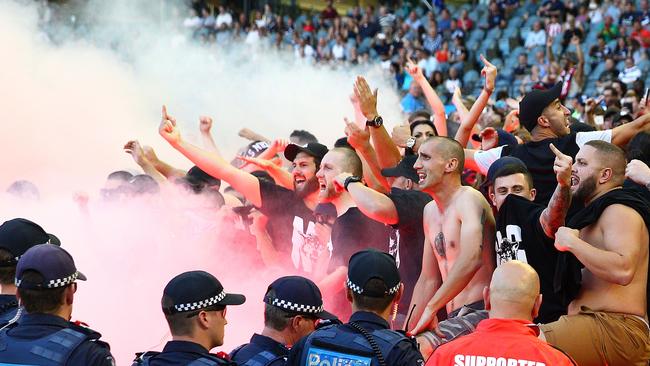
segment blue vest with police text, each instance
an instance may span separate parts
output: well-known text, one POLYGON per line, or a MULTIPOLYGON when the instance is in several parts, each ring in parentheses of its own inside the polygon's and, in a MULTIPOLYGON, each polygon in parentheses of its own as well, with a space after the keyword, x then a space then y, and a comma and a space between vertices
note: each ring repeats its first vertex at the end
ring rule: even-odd
POLYGON ((64 328, 45 337, 34 339, 18 339, 11 337, 7 334, 8 329, 3 330, 0 334, 0 366, 57 366, 66 365, 69 358, 78 346, 87 340, 94 339, 94 336, 87 334, 68 328, 64 328))
MULTIPOLYGON (((342 330, 347 325, 333 325, 318 330, 309 335, 304 345, 302 356, 300 362, 300 366, 378 366, 379 362, 372 347, 364 336, 356 331, 342 330)), ((407 338, 398 332, 388 329, 378 329, 368 333, 372 336, 385 360, 397 344, 407 338)))

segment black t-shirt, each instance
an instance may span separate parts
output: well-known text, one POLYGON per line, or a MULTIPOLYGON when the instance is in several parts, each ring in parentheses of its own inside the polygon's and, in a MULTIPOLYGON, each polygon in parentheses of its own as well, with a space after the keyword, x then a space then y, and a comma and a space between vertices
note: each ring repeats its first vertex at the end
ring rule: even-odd
POLYGON ((547 323, 557 320, 560 316, 566 314, 568 303, 562 291, 556 292, 554 288, 554 281, 559 251, 554 248, 554 239, 547 237, 540 223, 540 217, 545 207, 511 193, 506 198, 497 215, 496 222, 496 244, 497 266, 511 260, 517 260, 527 263, 535 269, 539 276, 543 301, 536 322, 547 323))
POLYGON ((423 214, 424 208, 432 199, 429 195, 419 191, 405 190, 393 188, 388 196, 393 202, 396 208, 398 216, 398 223, 393 226, 390 237, 389 253, 395 257, 400 273, 401 279, 405 287, 403 296, 399 306, 399 312, 405 314, 409 311, 408 307, 411 299, 414 287, 420 275, 422 264, 423 248, 425 237, 423 226, 423 214))
POLYGON ((329 268, 333 270, 340 266, 347 266, 350 258, 354 253, 367 248, 374 248, 384 252, 388 251, 389 238, 390 228, 383 224, 367 217, 356 207, 351 207, 343 214, 336 219, 332 228, 331 238, 332 248, 332 254, 329 268))
POLYGON ((525 163, 533 178, 533 185, 537 192, 534 202, 547 205, 557 185, 556 175, 553 170, 555 155, 549 148, 550 142, 563 153, 574 158, 579 151, 579 147, 576 142, 576 132, 569 135, 557 138, 551 138, 538 141, 533 141, 520 145, 512 146, 507 144, 503 149, 501 156, 511 156, 519 158, 525 163))
POLYGON ((642 199, 643 200, 650 206, 650 190, 649 190, 644 186, 636 183, 628 179, 626 179, 623 185, 624 189, 636 192, 642 199))
POLYGON ((277 250, 291 255, 292 262, 297 269, 310 273, 315 262, 318 252, 325 249, 326 243, 320 243, 315 232, 315 220, 313 212, 305 204, 303 200, 292 191, 268 181, 260 180, 260 192, 262 205, 259 209, 265 215, 269 217, 269 234, 277 250))

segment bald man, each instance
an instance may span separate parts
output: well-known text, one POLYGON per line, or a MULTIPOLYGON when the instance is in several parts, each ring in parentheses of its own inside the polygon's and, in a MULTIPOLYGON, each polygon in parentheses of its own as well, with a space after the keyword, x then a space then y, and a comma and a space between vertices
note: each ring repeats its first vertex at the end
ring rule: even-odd
MULTIPOLYGON (((491 208, 485 198, 474 188, 461 186, 461 174, 463 170, 464 154, 462 146, 452 138, 434 136, 422 143, 418 152, 418 158, 414 166, 418 174, 420 190, 430 195, 434 199, 424 209, 423 220, 425 240, 421 275, 416 285, 411 303, 411 308, 415 307, 409 329, 414 335, 430 330, 434 331, 438 338, 450 339, 459 335, 459 328, 462 333, 471 332, 474 326, 481 318, 476 316, 470 327, 452 327, 447 330, 438 328, 437 312, 445 306, 450 319, 460 315, 483 311, 484 307, 482 295, 483 288, 488 285, 495 266, 494 244, 495 223, 491 208)), ((435 346, 436 340, 429 340, 435 346)))
POLYGON ((537 316, 542 300, 539 277, 532 267, 519 261, 513 260, 503 264, 495 270, 489 287, 484 288, 483 293, 486 308, 489 312, 489 318, 480 322, 475 332, 439 347, 426 365, 447 366, 484 365, 544 365, 563 366, 576 365, 568 356, 538 338, 538 327, 531 322, 537 316))
POLYGON ((650 339, 647 321, 647 292, 650 209, 642 198, 634 192, 621 188, 625 178, 626 159, 623 150, 612 144, 600 141, 592 141, 585 144, 576 155, 576 161, 573 166, 571 186, 573 198, 585 204, 585 208, 574 215, 565 227, 559 227, 555 237, 555 246, 558 250, 572 253, 584 266, 582 273, 582 286, 576 298, 569 304, 568 314, 557 321, 540 327, 546 340, 565 351, 581 365, 607 365, 614 366, 647 365, 650 358, 650 339))

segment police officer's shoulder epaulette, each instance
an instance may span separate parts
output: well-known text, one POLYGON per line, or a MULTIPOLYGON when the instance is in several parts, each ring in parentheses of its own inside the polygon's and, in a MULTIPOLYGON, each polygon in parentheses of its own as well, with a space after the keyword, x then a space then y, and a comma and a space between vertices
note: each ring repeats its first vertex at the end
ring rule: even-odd
POLYGON ((215 353, 217 354, 211 353, 210 352, 210 356, 217 361, 219 365, 237 366, 237 363, 231 360, 229 355, 225 352, 219 351, 221 352, 215 353))
POLYGON ((88 327, 88 324, 80 321, 76 321, 74 322, 69 322, 69 328, 85 335, 88 340, 97 345, 106 349, 110 349, 110 345, 106 342, 100 340, 102 334, 88 327))
POLYGON ((317 322, 316 326, 316 330, 324 329, 332 327, 333 326, 340 325, 344 324, 338 319, 322 319, 317 322))

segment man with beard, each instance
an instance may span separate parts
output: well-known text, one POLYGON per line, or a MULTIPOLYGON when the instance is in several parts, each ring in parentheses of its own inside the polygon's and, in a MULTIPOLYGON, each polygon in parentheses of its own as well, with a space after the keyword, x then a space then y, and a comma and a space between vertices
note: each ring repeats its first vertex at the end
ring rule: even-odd
POLYGON ((580 365, 646 365, 650 357, 650 343, 647 320, 648 234, 647 226, 650 222, 650 210, 639 195, 621 188, 625 178, 625 153, 615 145, 600 141, 592 141, 585 144, 578 153, 572 170, 571 187, 574 199, 582 201, 586 207, 575 215, 566 226, 559 228, 555 236, 555 248, 572 253, 584 266, 582 274, 582 286, 577 296, 568 306, 568 314, 557 321, 540 327, 546 340, 569 354, 580 365))
POLYGON ((296 268, 317 278, 324 276, 325 269, 317 266, 328 253, 327 249, 328 243, 323 243, 316 234, 316 221, 312 212, 318 202, 318 182, 315 176, 321 160, 327 152, 327 147, 318 143, 310 143, 303 147, 292 144, 288 145, 284 153, 286 158, 293 163, 294 190, 292 191, 265 180, 260 180, 253 175, 238 169, 227 162, 218 152, 204 150, 183 140, 175 119, 167 114, 164 106, 159 132, 170 144, 208 174, 229 184, 275 223, 268 229, 277 253, 275 261, 282 265, 289 257, 296 268), (305 246, 312 248, 309 256, 301 255, 305 246))
MULTIPOLYGON (((371 247, 383 251, 388 250, 389 228, 384 225, 365 216, 359 209, 347 190, 353 185, 362 185, 361 180, 363 173, 362 162, 353 149, 340 147, 330 150, 323 159, 319 170, 316 175, 320 188, 318 198, 321 203, 332 203, 336 209, 337 217, 332 227, 331 238, 332 251, 329 266, 329 275, 319 283, 323 291, 327 294, 344 291, 343 285, 347 271, 346 265, 352 255, 361 250, 371 247)), ((340 294, 336 297, 337 303, 333 312, 339 315, 341 319, 345 319, 350 310, 345 297, 340 294), (341 314, 339 310, 346 313, 341 314)))
POLYGON ((494 247, 493 243, 495 223, 489 204, 478 190, 461 185, 461 174, 463 170, 464 155, 462 146, 455 140, 445 137, 431 137, 421 145, 417 161, 414 166, 419 176, 419 188, 434 198, 424 209, 424 226, 425 238, 422 267, 422 272, 416 285, 410 307, 415 307, 413 314, 413 322, 409 329, 414 334, 419 334, 428 330, 433 330, 437 336, 449 340, 457 336, 458 328, 438 329, 437 311, 446 306, 449 320, 462 316, 474 326, 481 320, 487 317, 483 301, 483 288, 489 285, 490 279, 495 266, 494 247))
POLYGON ((534 90, 525 95, 519 104, 519 116, 520 122, 531 134, 531 141, 514 147, 506 146, 497 147, 486 151, 466 150, 466 167, 485 174, 493 162, 503 156, 515 156, 524 162, 533 176, 533 185, 537 191, 535 202, 547 205, 557 185, 552 167, 555 156, 548 147, 551 142, 564 154, 574 158, 580 148, 588 141, 599 140, 610 142, 618 146, 624 146, 640 131, 647 130, 650 125, 650 114, 646 114, 629 123, 622 125, 611 130, 573 133, 569 130, 569 123, 570 111, 561 103, 562 82, 547 90, 534 90))

